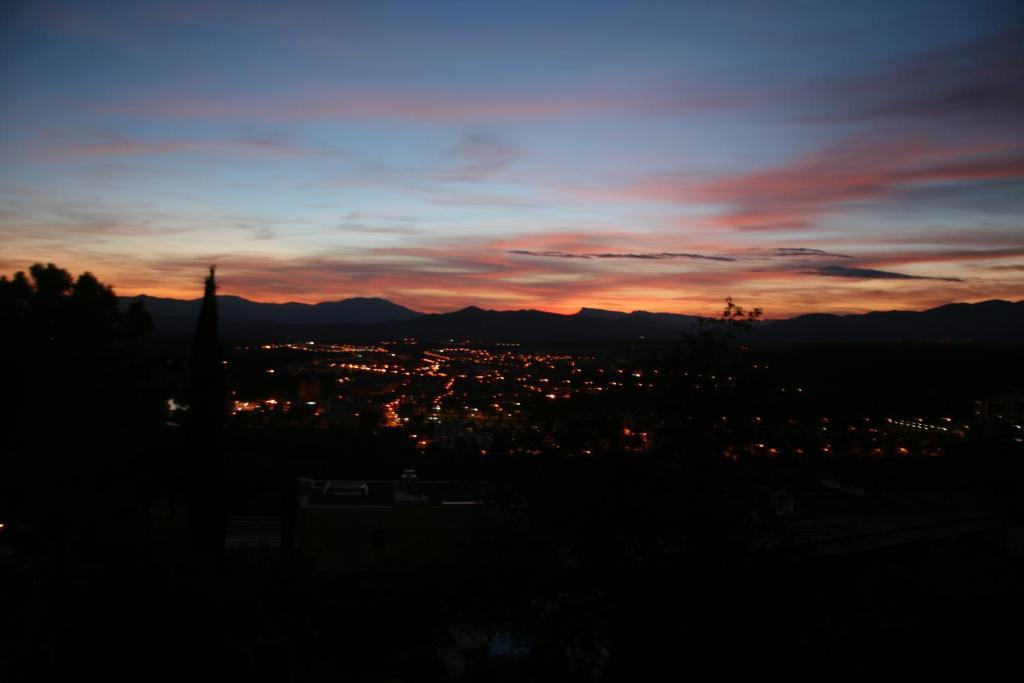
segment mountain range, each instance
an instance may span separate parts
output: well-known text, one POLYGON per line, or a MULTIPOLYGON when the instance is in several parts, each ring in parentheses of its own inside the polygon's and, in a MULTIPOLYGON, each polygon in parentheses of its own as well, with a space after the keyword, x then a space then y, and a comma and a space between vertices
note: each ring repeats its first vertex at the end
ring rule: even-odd
MULTIPOLYGON (((406 320, 418 317, 422 314, 382 298, 351 298, 338 301, 309 304, 292 302, 279 304, 255 302, 238 296, 220 295, 218 299, 218 312, 223 323, 228 324, 257 322, 308 325, 317 325, 341 322, 373 323, 394 320, 406 320)), ((193 321, 198 314, 201 299, 182 300, 141 295, 121 299, 126 302, 141 300, 151 315, 160 319, 170 319, 181 318, 193 321)))
MULTIPOLYGON (((316 304, 289 303, 277 304, 255 302, 236 296, 218 296, 222 335, 230 342, 301 340, 305 339, 368 341, 391 338, 414 338, 426 340, 476 339, 485 341, 595 343, 648 339, 672 339, 697 326, 699 316, 640 311, 626 312, 584 308, 571 316, 534 310, 498 311, 469 307, 449 313, 423 314, 381 298, 355 298, 316 304)), ((891 311, 849 315, 811 314, 760 323, 748 339, 753 343, 796 343, 929 341, 1024 343, 1024 302, 994 300, 973 304, 955 303, 924 311, 891 311)), ((125 303, 140 299, 153 317, 158 335, 177 337, 190 336, 199 310, 199 299, 189 301, 143 296, 122 298, 125 303)))
POLYGON ((1024 342, 1024 301, 1012 302, 1001 300, 992 300, 978 303, 953 303, 922 311, 892 311, 850 315, 808 314, 763 325, 755 335, 757 341, 782 343, 801 342, 862 342, 929 341, 1008 343, 1024 342))

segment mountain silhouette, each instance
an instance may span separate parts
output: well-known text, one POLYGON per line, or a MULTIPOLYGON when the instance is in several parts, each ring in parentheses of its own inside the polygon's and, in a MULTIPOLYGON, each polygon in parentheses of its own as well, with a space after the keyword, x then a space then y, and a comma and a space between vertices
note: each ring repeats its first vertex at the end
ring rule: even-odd
MULTIPOLYGON (((534 310, 497 311, 471 306, 449 313, 422 314, 381 298, 358 298, 315 304, 288 303, 282 304, 261 303, 234 296, 219 296, 222 333, 229 343, 296 340, 355 341, 407 338, 435 341, 470 339, 483 341, 585 343, 598 343, 648 339, 676 339, 699 323, 699 316, 641 311, 626 312, 589 308, 567 315, 534 310)), ((924 311, 891 311, 849 315, 811 314, 760 323, 746 339, 754 344, 859 342, 938 341, 998 343, 1024 343, 1024 303, 995 300, 975 304, 955 303, 924 311)), ((191 333, 200 302, 141 296, 122 299, 123 305, 141 299, 152 316, 158 336, 178 337, 191 333)))
POLYGON ((371 325, 330 325, 319 328, 319 333, 357 339, 388 338, 415 338, 425 340, 442 341, 452 339, 468 339, 517 342, 605 342, 644 338, 678 338, 684 330, 696 322, 697 317, 668 315, 668 320, 651 314, 624 313, 612 318, 582 314, 565 315, 535 310, 497 311, 470 306, 450 313, 424 315, 410 320, 388 322, 371 325))
POLYGON ((1001 300, 991 300, 974 304, 954 303, 923 311, 892 311, 850 315, 810 314, 766 324, 757 329, 752 337, 754 341, 770 343, 879 342, 910 341, 929 341, 1011 343, 1024 342, 1024 301, 1012 302, 1001 300))
POLYGON ((699 321, 699 316, 668 313, 654 313, 640 310, 629 313, 602 309, 588 308, 584 307, 575 315, 584 317, 620 320, 645 321, 653 325, 661 324, 676 329, 687 328, 699 321))
MULTIPOLYGON (((408 320, 422 314, 382 298, 350 298, 337 301, 308 304, 292 302, 279 304, 255 302, 238 296, 221 295, 217 297, 220 322, 229 337, 240 327, 247 327, 253 324, 277 325, 322 325, 342 322, 347 323, 374 323, 392 320, 408 320)), ((182 300, 141 295, 136 297, 121 297, 122 304, 127 305, 136 300, 143 302, 160 332, 179 334, 191 328, 199 311, 201 300, 182 300)))

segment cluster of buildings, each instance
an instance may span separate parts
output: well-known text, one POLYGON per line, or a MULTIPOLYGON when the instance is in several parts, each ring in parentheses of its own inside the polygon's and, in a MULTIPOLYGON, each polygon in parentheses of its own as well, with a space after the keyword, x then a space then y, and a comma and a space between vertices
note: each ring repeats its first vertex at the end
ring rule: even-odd
MULTIPOLYGON (((232 420, 238 426, 285 424, 306 427, 359 427, 403 433, 410 449, 454 449, 487 455, 556 453, 585 456, 600 452, 644 453, 656 448, 666 417, 658 414, 666 402, 687 401, 696 406, 717 391, 717 401, 737 390, 735 377, 668 369, 629 358, 529 351, 514 345, 477 345, 466 342, 435 346, 406 340, 368 345, 323 344, 308 342, 236 349, 257 372, 228 374, 238 385, 233 389, 232 420)), ((940 456, 960 440, 990 433, 1024 440, 1023 400, 1016 394, 977 400, 974 414, 957 416, 825 415, 829 407, 814 404, 813 390, 784 384, 774 388, 773 413, 760 416, 729 414, 711 418, 710 430, 721 436, 722 455, 729 458, 793 455, 852 455, 866 457, 940 456)))

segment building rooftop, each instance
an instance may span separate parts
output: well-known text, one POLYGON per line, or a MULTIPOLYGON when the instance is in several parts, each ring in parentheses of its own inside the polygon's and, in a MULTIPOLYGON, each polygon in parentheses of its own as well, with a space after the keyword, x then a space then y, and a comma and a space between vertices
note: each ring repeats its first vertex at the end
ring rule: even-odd
POLYGON ((486 483, 480 482, 441 480, 435 481, 423 481, 403 476, 403 480, 348 480, 300 479, 300 507, 387 507, 406 504, 413 504, 433 506, 462 505, 479 505, 485 501, 486 483))

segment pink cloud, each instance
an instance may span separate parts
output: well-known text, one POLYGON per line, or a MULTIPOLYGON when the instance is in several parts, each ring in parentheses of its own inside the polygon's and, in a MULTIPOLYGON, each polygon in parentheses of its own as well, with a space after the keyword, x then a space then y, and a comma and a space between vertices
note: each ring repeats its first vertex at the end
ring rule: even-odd
POLYGON ((911 264, 920 263, 951 263, 969 261, 999 260, 1016 258, 1024 256, 1024 244, 1023 246, 992 249, 966 249, 954 250, 946 249, 926 251, 911 251, 907 252, 889 251, 882 254, 871 256, 865 256, 859 259, 860 263, 871 265, 911 264))
POLYGON ((96 136, 97 140, 89 142, 68 142, 69 134, 43 131, 48 143, 41 153, 42 157, 49 159, 69 159, 87 157, 120 156, 150 156, 180 153, 261 155, 280 157, 291 157, 313 155, 329 155, 339 153, 329 149, 314 149, 297 146, 277 139, 251 136, 222 140, 177 140, 151 141, 104 134, 96 136))
POLYGON ((730 94, 707 90, 679 95, 675 84, 649 83, 638 85, 635 78, 596 90, 525 91, 520 93, 429 89, 341 88, 333 87, 286 93, 274 98, 266 98, 259 95, 242 95, 226 98, 184 92, 131 102, 95 104, 93 108, 104 112, 149 118, 287 121, 343 119, 395 120, 435 123, 461 123, 554 120, 599 115, 631 113, 640 115, 661 116, 736 107, 751 102, 751 96, 730 94))
POLYGON ((316 120, 345 118, 368 119, 389 119, 440 122, 523 120, 562 118, 629 109, 629 104, 618 98, 597 96, 491 96, 459 94, 354 92, 327 96, 280 98, 270 101, 250 101, 203 99, 184 97, 102 108, 121 114, 175 118, 250 120, 316 120))
POLYGON ((815 220, 847 203, 880 198, 917 183, 1024 177, 1024 159, 962 159, 963 150, 945 149, 915 141, 867 140, 855 137, 801 158, 791 163, 763 171, 716 180, 687 189, 684 193, 688 199, 726 205, 729 209, 715 219, 716 224, 739 229, 777 230, 808 227, 815 220))
POLYGON ((875 134, 870 136, 854 136, 786 163, 758 171, 723 177, 709 181, 697 181, 691 177, 654 176, 624 188, 613 189, 570 189, 569 194, 597 199, 649 201, 677 204, 709 204, 723 207, 722 211, 709 220, 713 226, 745 230, 779 231, 810 228, 823 217, 853 203, 895 196, 917 184, 930 183, 1024 178, 1024 152, 1019 143, 1004 140, 976 142, 970 145, 941 145, 919 139, 875 134))

